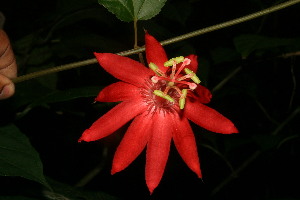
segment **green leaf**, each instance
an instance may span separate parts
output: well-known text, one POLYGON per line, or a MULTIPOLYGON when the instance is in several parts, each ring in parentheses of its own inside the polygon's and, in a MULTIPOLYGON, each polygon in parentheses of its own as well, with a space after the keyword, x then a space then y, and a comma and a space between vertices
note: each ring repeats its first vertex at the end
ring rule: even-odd
POLYGON ((46 181, 43 172, 43 167, 40 159, 38 154, 35 150, 31 145, 27 137, 23 134, 20 131, 15 125, 12 124, 0 127, 0 176, 19 176, 31 180, 35 181, 51 189, 51 188, 46 181))
POLYGON ((130 22, 135 20, 147 20, 153 17, 159 13, 161 9, 164 5, 166 1, 167 0, 99 0, 97 1, 101 4, 111 12, 117 16, 117 18, 121 20, 126 22, 130 22))

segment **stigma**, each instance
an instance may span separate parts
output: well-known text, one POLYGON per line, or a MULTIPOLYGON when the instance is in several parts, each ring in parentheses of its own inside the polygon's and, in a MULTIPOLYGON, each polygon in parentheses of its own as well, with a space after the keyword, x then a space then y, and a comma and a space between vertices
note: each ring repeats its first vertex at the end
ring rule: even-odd
POLYGON ((153 63, 149 63, 149 68, 154 71, 156 75, 151 78, 152 83, 155 84, 159 83, 159 81, 163 81, 167 84, 165 87, 158 90, 153 90, 153 94, 166 100, 172 103, 176 103, 174 97, 173 99, 171 94, 174 94, 174 90, 179 98, 177 103, 180 109, 184 108, 188 90, 192 91, 197 88, 197 84, 200 84, 200 80, 193 71, 186 67, 191 64, 191 60, 182 56, 178 56, 169 60, 164 63, 164 67, 168 67, 172 68, 164 72, 158 68, 159 67, 153 63), (184 70, 184 74, 182 73, 184 70))

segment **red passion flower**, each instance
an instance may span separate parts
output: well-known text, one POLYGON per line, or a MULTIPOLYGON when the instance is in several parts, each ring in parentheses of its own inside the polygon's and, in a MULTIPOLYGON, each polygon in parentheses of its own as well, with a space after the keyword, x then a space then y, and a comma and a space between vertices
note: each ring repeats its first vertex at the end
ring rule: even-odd
POLYGON ((183 160, 192 171, 196 173, 199 178, 202 178, 195 138, 188 120, 212 132, 227 134, 239 132, 233 123, 215 110, 203 104, 209 103, 212 96, 209 90, 199 84, 200 80, 196 75, 198 64, 196 55, 182 56, 168 60, 166 53, 160 43, 150 34, 146 33, 145 38, 146 57, 149 65, 149 68, 136 61, 129 58, 109 53, 95 53, 96 58, 102 67, 120 81, 110 85, 103 89, 98 95, 95 100, 101 102, 122 102, 113 108, 96 121, 92 125, 89 129, 85 130, 79 141, 84 141, 88 142, 98 140, 111 134, 128 122, 133 119, 114 155, 111 173, 114 174, 124 169, 135 160, 146 146, 146 157, 145 178, 150 194, 157 187, 162 177, 167 162, 172 138, 175 146, 183 160))

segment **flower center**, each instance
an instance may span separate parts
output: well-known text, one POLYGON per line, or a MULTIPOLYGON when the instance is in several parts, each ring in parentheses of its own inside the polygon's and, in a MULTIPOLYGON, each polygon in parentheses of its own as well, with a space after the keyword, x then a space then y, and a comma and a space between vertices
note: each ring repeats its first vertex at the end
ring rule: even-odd
POLYGON ((174 104, 176 99, 177 102, 178 100, 179 108, 183 109, 185 105, 185 101, 187 96, 188 90, 192 90, 196 89, 197 85, 201 82, 194 72, 186 67, 191 63, 191 60, 182 56, 173 58, 163 64, 166 67, 173 67, 165 73, 159 69, 159 67, 153 63, 149 64, 150 69, 154 71, 157 74, 151 78, 152 83, 159 87, 154 87, 153 94, 158 97, 166 100, 170 103, 174 104), (181 73, 184 69, 186 75, 182 75, 181 73), (194 81, 192 82, 186 80, 186 79, 194 81))

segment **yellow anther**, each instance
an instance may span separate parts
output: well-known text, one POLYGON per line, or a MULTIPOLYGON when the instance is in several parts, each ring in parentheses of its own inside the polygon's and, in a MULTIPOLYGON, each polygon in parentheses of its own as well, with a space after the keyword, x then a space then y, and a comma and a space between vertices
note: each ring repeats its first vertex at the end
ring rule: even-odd
POLYGON ((164 65, 166 67, 168 67, 173 66, 174 62, 172 59, 170 60, 165 62, 164 65))
POLYGON ((191 75, 191 79, 197 84, 199 84, 201 81, 200 80, 193 71, 187 68, 184 69, 184 70, 186 74, 191 75))
POLYGON ((178 56, 180 57, 176 57, 172 59, 175 60, 177 64, 183 62, 185 58, 182 56, 178 56))
POLYGON ((158 68, 158 66, 151 62, 150 64, 149 62, 149 65, 150 69, 154 71, 155 73, 158 68))
POLYGON ((175 102, 173 98, 163 92, 159 90, 154 90, 153 94, 155 94, 155 95, 163 98, 173 103, 175 102))
POLYGON ((187 89, 183 89, 182 92, 182 94, 179 100, 179 105, 180 109, 183 109, 185 105, 187 93, 187 89))
POLYGON ((163 75, 158 72, 160 71, 158 66, 151 62, 150 64, 149 62, 149 68, 154 71, 157 75, 161 76, 163 75))
POLYGON ((173 66, 173 65, 175 61, 175 65, 176 64, 180 63, 184 61, 184 57, 182 56, 178 56, 180 57, 176 57, 169 60, 164 63, 164 66, 167 67, 173 66))
POLYGON ((188 90, 186 89, 184 89, 180 92, 182 92, 182 97, 186 98, 188 90))

